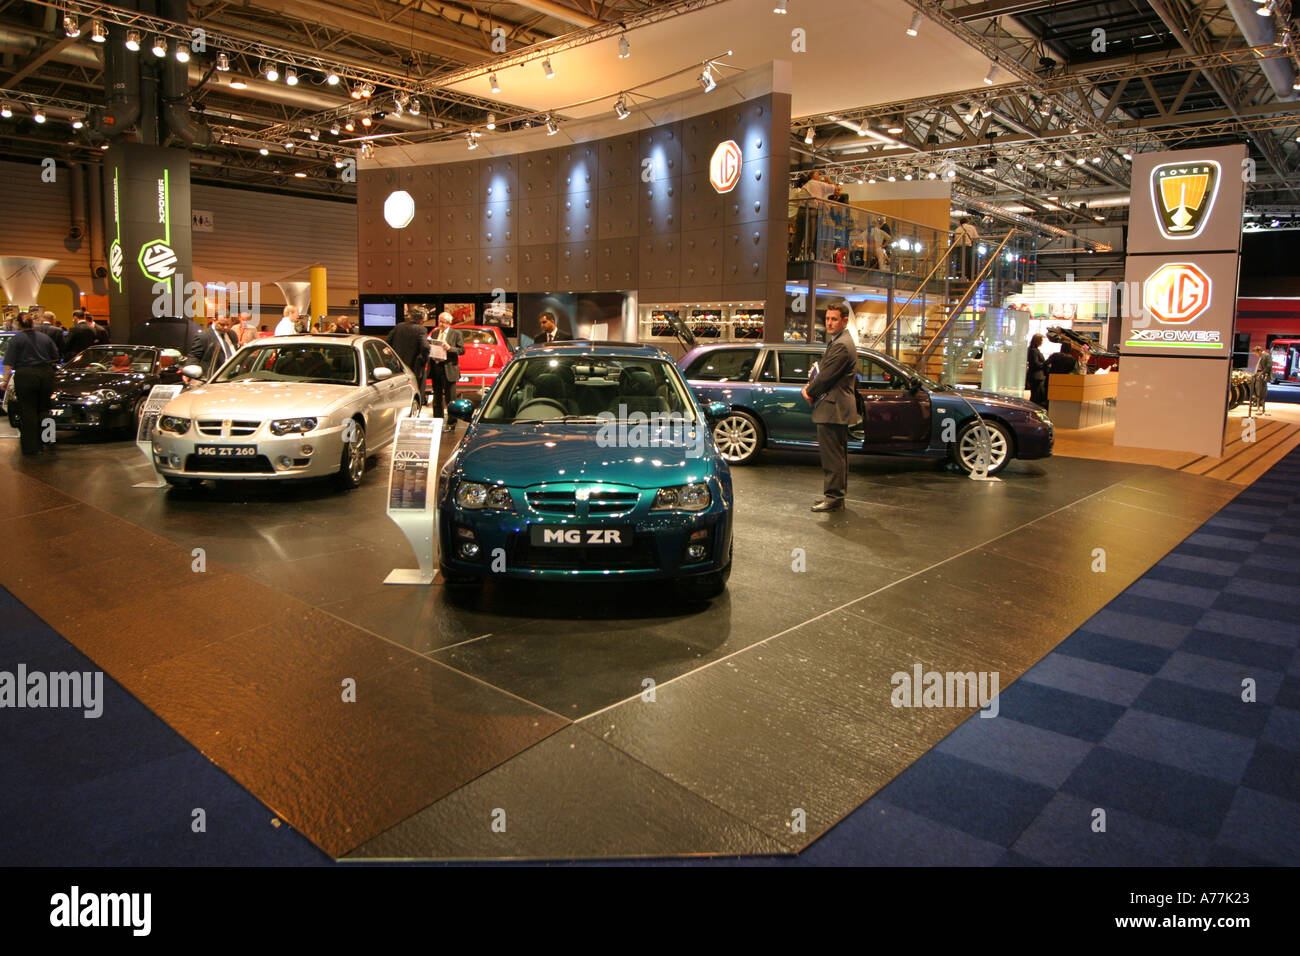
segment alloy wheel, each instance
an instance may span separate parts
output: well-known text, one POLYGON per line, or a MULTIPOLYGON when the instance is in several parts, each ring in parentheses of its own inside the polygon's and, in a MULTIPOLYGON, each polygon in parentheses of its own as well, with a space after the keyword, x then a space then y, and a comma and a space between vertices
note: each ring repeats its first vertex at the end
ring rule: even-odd
POLYGON ((716 424, 714 431, 714 438, 720 452, 727 461, 733 463, 742 462, 752 457, 756 453, 758 445, 758 432, 752 419, 747 416, 729 415, 716 424))
POLYGON ((981 425, 977 424, 965 430, 960 439, 959 455, 966 470, 973 473, 979 466, 981 450, 981 436, 987 434, 988 446, 987 459, 985 463, 985 473, 991 474, 999 470, 1005 464, 1009 451, 1009 443, 1005 432, 995 425, 987 424, 981 425))

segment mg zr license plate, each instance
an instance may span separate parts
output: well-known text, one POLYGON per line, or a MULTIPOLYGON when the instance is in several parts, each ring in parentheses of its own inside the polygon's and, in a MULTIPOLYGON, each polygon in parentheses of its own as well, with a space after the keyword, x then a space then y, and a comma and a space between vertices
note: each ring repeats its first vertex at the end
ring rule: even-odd
POLYGON ((195 455, 203 457, 230 458, 243 458, 256 457, 258 448, 254 445, 220 446, 200 445, 195 447, 195 455))
POLYGON ((630 546, 633 542, 633 531, 631 527, 614 527, 586 528, 552 525, 531 525, 530 530, 531 544, 535 546, 556 547, 613 547, 630 546))

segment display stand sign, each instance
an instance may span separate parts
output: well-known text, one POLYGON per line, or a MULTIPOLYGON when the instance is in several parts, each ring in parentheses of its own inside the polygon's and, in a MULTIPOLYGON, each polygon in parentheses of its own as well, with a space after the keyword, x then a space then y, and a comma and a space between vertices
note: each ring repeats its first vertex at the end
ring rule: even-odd
POLYGON ((161 411, 169 402, 183 391, 184 385, 156 385, 151 390, 140 410, 136 440, 137 447, 154 469, 154 480, 138 482, 132 487, 141 488, 167 488, 167 483, 155 469, 151 435, 161 411))
POLYGON ((435 559, 438 537, 436 468, 444 419, 436 418, 403 417, 398 423, 391 462, 386 515, 398 526, 409 542, 419 562, 419 569, 394 569, 385 579, 384 584, 427 585, 432 583, 436 575, 435 559))

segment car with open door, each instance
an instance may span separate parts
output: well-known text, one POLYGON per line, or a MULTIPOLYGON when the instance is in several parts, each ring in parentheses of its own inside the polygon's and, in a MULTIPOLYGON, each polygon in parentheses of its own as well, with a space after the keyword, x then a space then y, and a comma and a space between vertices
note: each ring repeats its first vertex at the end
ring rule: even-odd
MULTIPOLYGON (((956 388, 936 382, 882 353, 859 347, 857 385, 867 410, 865 420, 850 430, 849 453, 901 455, 950 459, 967 474, 978 469, 982 453, 987 474, 997 474, 1014 458, 1035 459, 1052 455, 1054 430, 1045 410, 1026 400, 990 392, 956 388), (983 449, 981 439, 988 436, 988 447, 983 449)), ((811 407, 801 393, 825 347, 798 343, 737 343, 696 347, 677 363, 700 401, 726 403, 732 410, 714 426, 714 439, 723 457, 732 465, 750 463, 765 449, 816 450, 817 442, 811 407)))

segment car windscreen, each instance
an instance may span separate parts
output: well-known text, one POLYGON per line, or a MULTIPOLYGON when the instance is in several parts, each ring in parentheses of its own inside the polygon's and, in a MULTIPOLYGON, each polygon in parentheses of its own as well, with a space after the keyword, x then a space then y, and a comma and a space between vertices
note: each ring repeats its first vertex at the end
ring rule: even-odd
POLYGON ((289 381, 356 385, 358 380, 356 351, 351 345, 319 344, 312 343, 245 347, 222 370, 215 381, 224 383, 244 381, 263 382, 289 381))
POLYGON ((593 419, 611 415, 621 419, 635 413, 675 415, 694 420, 696 410, 675 367, 668 361, 649 357, 579 355, 545 355, 516 359, 491 392, 483 413, 483 420, 498 422, 593 419))
POLYGON ((62 367, 66 370, 77 370, 131 373, 147 373, 152 371, 158 354, 156 349, 148 347, 112 346, 92 346, 84 350, 62 367))
POLYGON ((461 329, 464 345, 482 345, 493 346, 497 344, 497 338, 493 332, 484 330, 465 329, 461 329))

